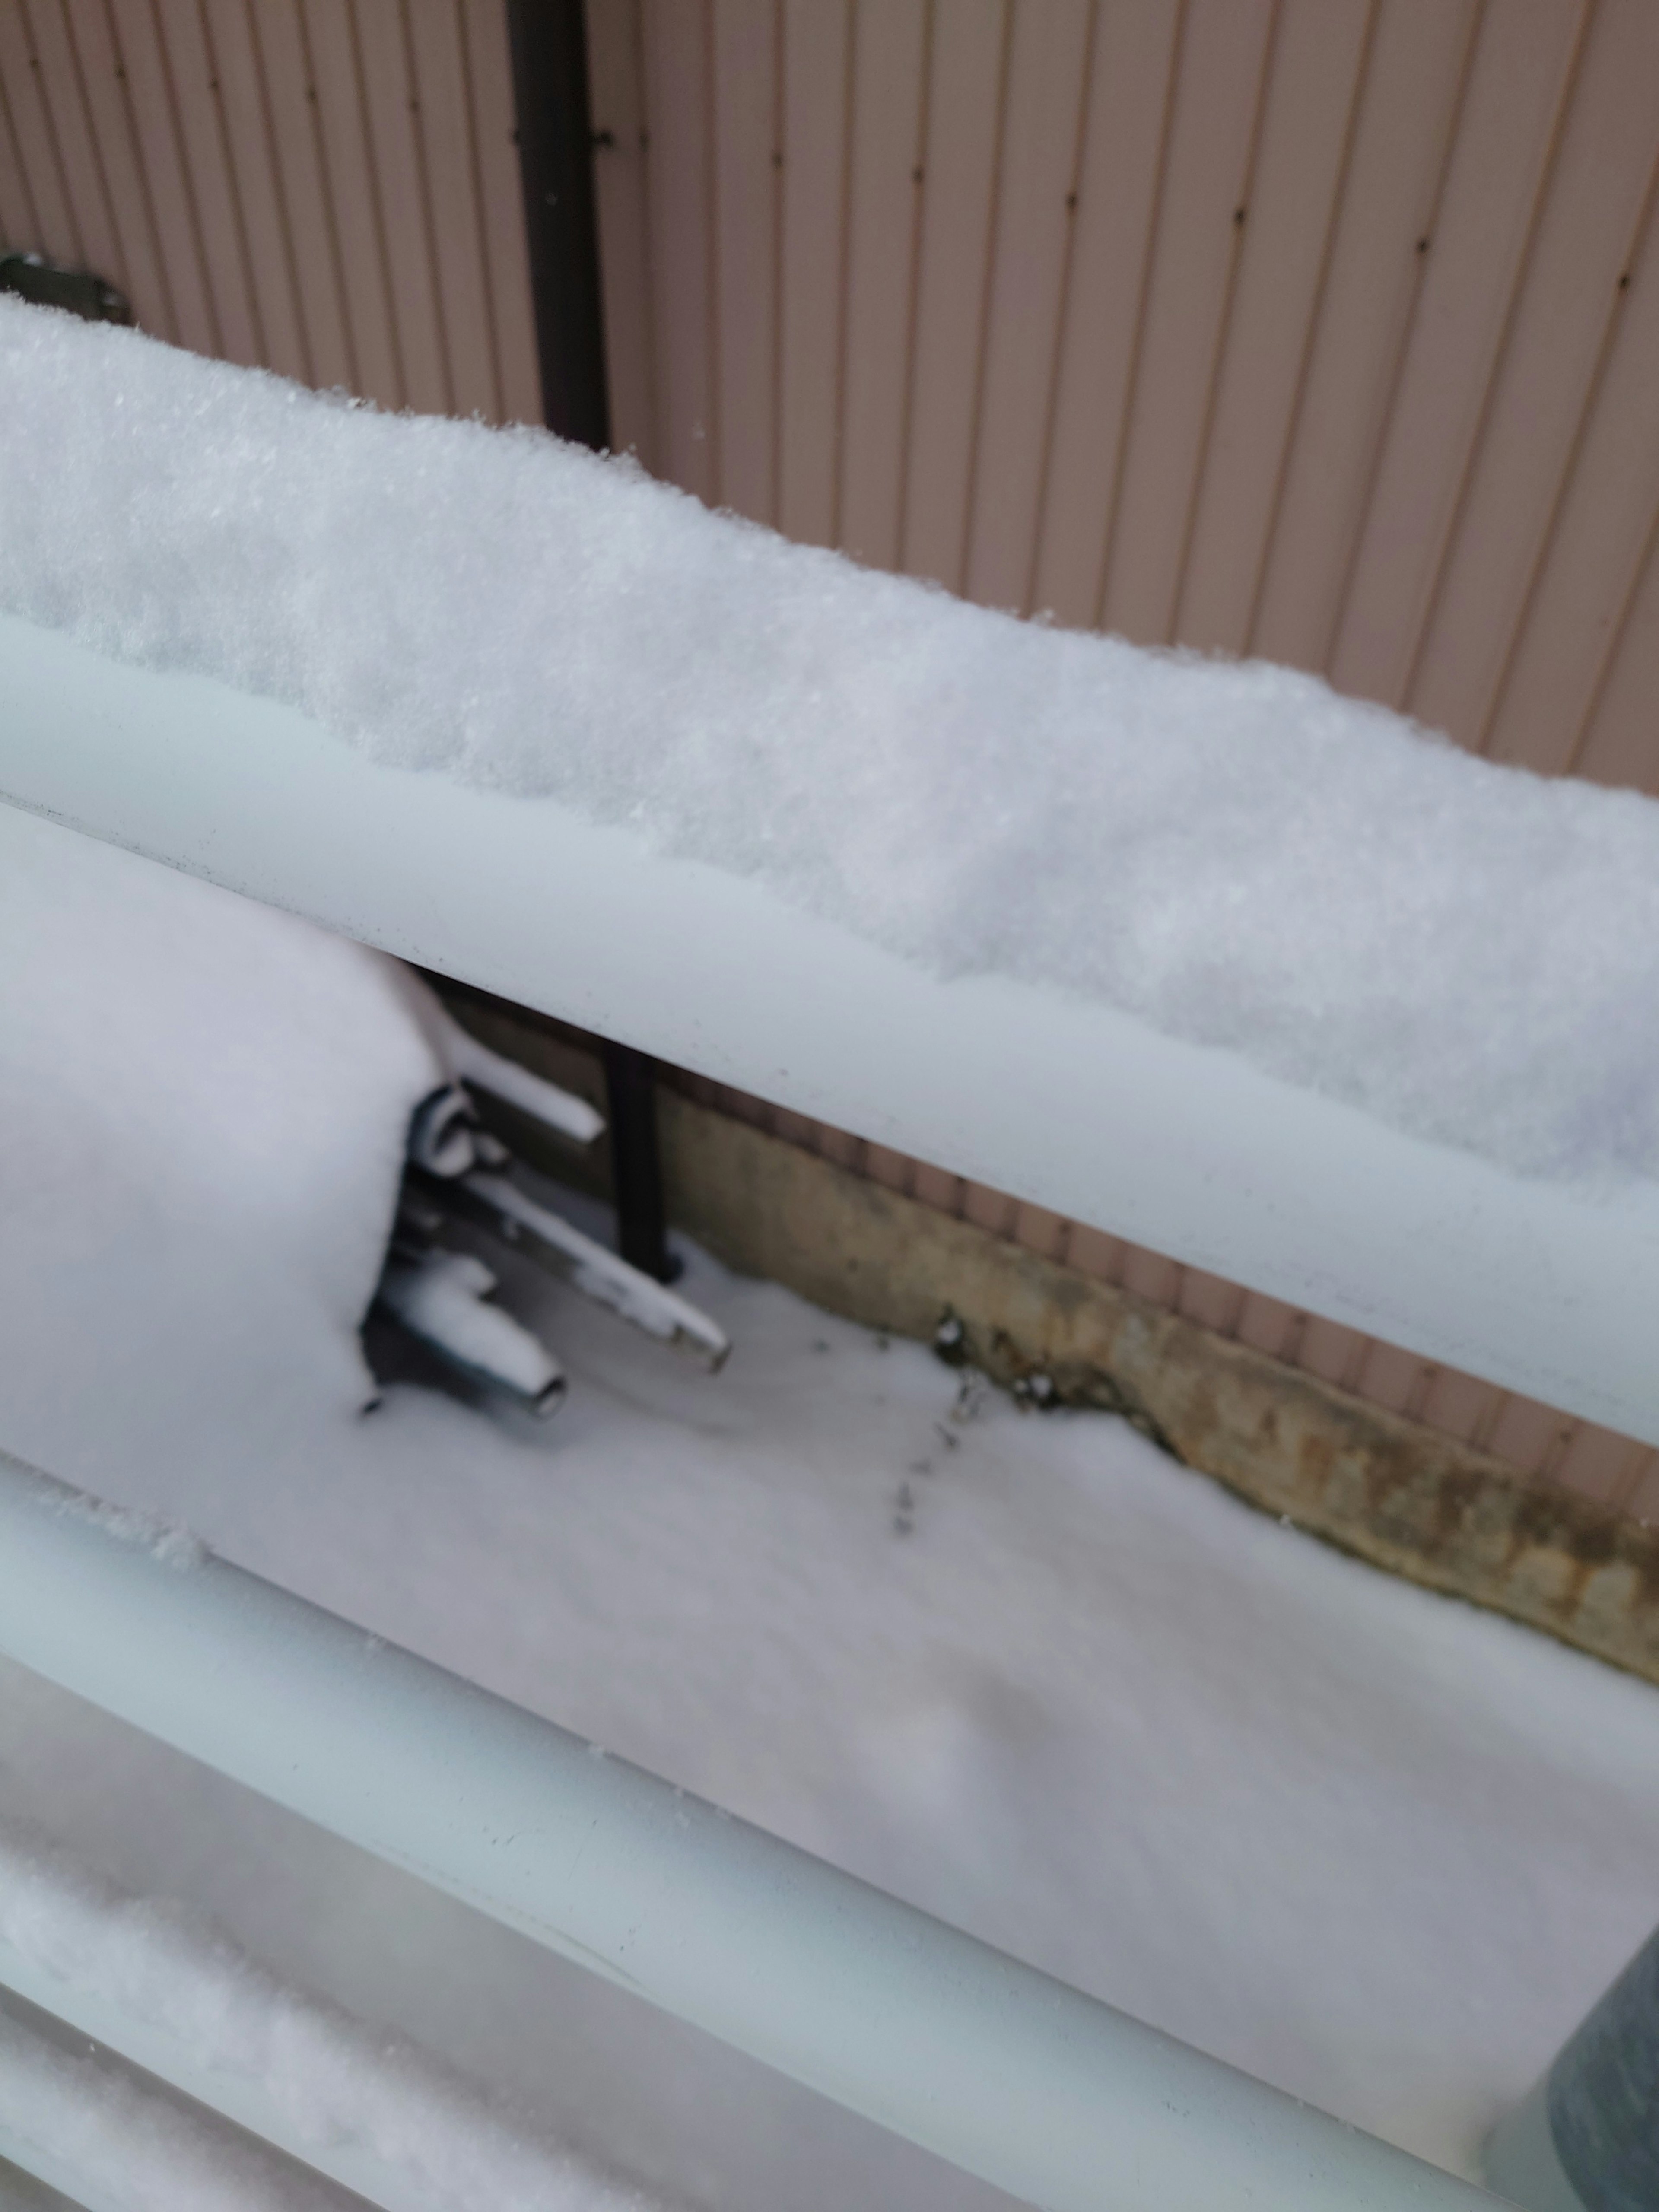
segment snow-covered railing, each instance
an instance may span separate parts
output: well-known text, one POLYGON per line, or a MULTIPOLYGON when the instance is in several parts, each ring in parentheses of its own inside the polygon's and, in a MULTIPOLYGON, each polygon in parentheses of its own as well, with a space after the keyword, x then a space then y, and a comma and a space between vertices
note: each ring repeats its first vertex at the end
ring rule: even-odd
MULTIPOLYGON (((1048 2212, 1474 2212, 1496 2199, 1133 2020, 524 1711, 215 1557, 185 1533, 105 1505, 0 1455, 0 1652, 580 1965, 1048 2212)), ((213 2069, 161 2020, 23 1961, 0 1942, 0 1980, 141 2068, 389 2207, 410 2205, 408 2185, 348 2139, 314 2142, 256 2087, 213 2069)))
MULTIPOLYGON (((116 334, 14 318, 3 329, 14 430, 0 453, 0 798, 1568 1410, 1659 1443, 1659 1138, 1650 1037, 1656 819, 1637 799, 1504 779, 1283 671, 1219 671, 1013 623, 738 527, 620 468, 471 427, 371 418, 116 334), (1462 1052, 1484 1023, 1503 1048, 1462 1052)), ((1394 2211, 1455 2212, 1494 2201, 1014 1961, 161 1530, 0 1458, 0 1651, 618 1984, 1052 2212, 1394 2211)), ((0 1982, 209 2107, 229 2092, 185 2045, 0 1950, 0 1982)), ((395 2180, 288 2143, 360 2191, 402 2207, 395 2180)), ((1535 2099, 1499 2142, 1525 2166, 1538 2148, 1535 2099)), ((243 2098, 234 2118, 282 2142, 285 2118, 243 2098)))
POLYGON ((561 804, 380 763, 296 711, 198 675, 158 672, 106 659, 59 633, 1 616, 0 798, 315 919, 329 927, 1129 1239, 1574 1413, 1659 1443, 1659 1363, 1652 1356, 1651 1316, 1659 1310, 1659 1182, 1627 1177, 1598 1186, 1513 1173, 1473 1152, 1430 1142, 1228 1054, 1176 1038, 1102 1002, 994 975, 939 977, 733 873, 658 853, 629 830, 592 825, 561 804))

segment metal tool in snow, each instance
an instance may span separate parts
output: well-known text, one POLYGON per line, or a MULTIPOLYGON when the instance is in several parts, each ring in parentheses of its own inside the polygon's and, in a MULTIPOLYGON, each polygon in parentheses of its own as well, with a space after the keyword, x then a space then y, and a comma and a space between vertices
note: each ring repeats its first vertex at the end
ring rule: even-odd
POLYGON ((459 1371, 511 1395, 544 1418, 556 1410, 567 1389, 562 1367, 537 1334, 492 1300, 497 1279, 476 1254, 452 1249, 441 1240, 455 1222, 483 1227, 647 1333, 698 1357, 716 1371, 730 1350, 725 1333, 698 1309, 579 1231, 520 1186, 510 1148, 481 1124, 471 1087, 505 1101, 579 1146, 592 1142, 606 1124, 588 1103, 495 1053, 445 1018, 441 1040, 453 1079, 423 1100, 410 1121, 404 1178, 392 1244, 376 1301, 401 1327, 459 1371))

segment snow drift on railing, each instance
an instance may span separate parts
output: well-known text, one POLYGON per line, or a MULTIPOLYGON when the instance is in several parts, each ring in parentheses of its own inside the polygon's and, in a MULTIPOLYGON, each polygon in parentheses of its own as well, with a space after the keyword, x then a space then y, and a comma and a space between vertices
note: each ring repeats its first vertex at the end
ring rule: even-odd
MULTIPOLYGON (((394 2174, 420 2200, 458 2212, 652 2212, 653 2201, 540 2134, 503 2104, 403 2036, 359 2021, 338 2008, 280 1981, 212 1926, 181 1906, 125 1895, 23 1823, 0 1820, 0 1939, 74 2003, 77 1996, 157 2035, 191 2075, 254 2084, 295 2147, 353 2145, 394 2174)), ((180 2154, 216 2155, 202 2203, 273 2203, 265 2158, 245 2143, 234 2154, 218 2138, 152 2143, 160 2108, 137 2101, 124 2081, 45 2054, 27 2039, 0 2034, 0 2122, 27 2123, 31 2137, 125 2185, 122 2201, 176 2205, 180 2154), (155 2167, 155 2188, 132 2186, 155 2167)))
POLYGON ((781 538, 540 433, 388 416, 25 305, 0 302, 0 606, 136 663, 197 670, 296 706, 383 761, 562 800, 592 821, 636 825, 661 849, 742 872, 945 975, 993 970, 1109 1000, 1176 1036, 1237 1049, 1266 1069, 1526 1171, 1587 1177, 1659 1171, 1659 805, 1489 765, 1292 671, 1148 651, 989 611, 781 538))
MULTIPOLYGON (((410 1113, 446 1073, 423 989, 394 963, 302 921, 11 808, 0 805, 0 1395, 4 1442, 91 1484, 117 1468, 173 1460, 235 1466, 226 1436, 237 1433, 267 1455, 300 1401, 349 1416, 373 1391, 357 1332, 380 1273, 397 1203, 410 1113)), ((132 1511, 120 1530, 184 1568, 194 1556, 190 1535, 132 1511)))

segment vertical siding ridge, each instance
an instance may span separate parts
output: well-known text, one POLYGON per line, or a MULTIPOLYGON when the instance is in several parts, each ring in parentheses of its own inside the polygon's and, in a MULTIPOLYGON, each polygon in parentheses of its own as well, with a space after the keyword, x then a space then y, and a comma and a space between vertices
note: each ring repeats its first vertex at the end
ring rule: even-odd
POLYGON ((1474 423, 1465 446, 1453 500, 1441 531, 1439 544, 1418 594, 1414 637, 1394 703, 1407 713, 1420 672, 1434 611, 1463 526, 1478 462, 1486 441, 1498 385, 1510 355, 1521 301, 1533 268, 1540 222, 1555 177, 1565 130, 1578 88, 1589 36, 1600 14, 1601 0, 1586 0, 1557 100, 1529 206, 1524 238, 1474 423))
MULTIPOLYGON (((452 0, 452 12, 461 74, 461 108, 466 136, 466 168, 472 195, 473 227, 479 277, 483 295, 495 418, 498 423, 506 420, 505 386, 500 344, 495 284, 489 251, 484 209, 484 187, 479 149, 479 134, 471 61, 465 20, 465 0, 452 0)), ((591 149, 584 149, 584 158, 592 161, 591 149)))
POLYGON ((1204 481, 1209 462, 1215 417, 1231 343, 1239 280, 1249 225, 1265 119, 1278 58, 1284 0, 1273 0, 1257 84, 1252 126, 1240 188, 1242 196, 1232 226, 1233 234, 1188 489, 1164 642, 1171 645, 1178 634, 1204 481))
MULTIPOLYGON (((173 343, 179 343, 182 326, 144 149, 143 134, 138 130, 131 86, 131 70, 111 0, 100 0, 116 70, 118 94, 126 125, 146 223, 153 245, 159 286, 173 343)), ((194 250, 198 245, 193 223, 189 246, 194 250)), ((203 294, 209 292, 204 270, 203 294)))
POLYGON ((968 479, 963 503, 962 538, 957 558, 956 591, 965 593, 969 570, 969 557, 976 517, 987 362, 1000 219, 1014 11, 1019 0, 1002 0, 1003 24, 998 79, 997 118, 975 362, 968 447, 968 479))
POLYGON ((343 0, 349 31, 355 100, 364 149, 372 218, 399 411, 409 406, 409 382, 392 269, 380 165, 370 116, 357 0, 343 0))
MULTIPOLYGON (((1328 675, 1337 641, 1346 620, 1368 516, 1373 501, 1419 317, 1426 275, 1426 255, 1418 254, 1413 276, 1410 299, 1404 314, 1376 425, 1339 584, 1316 665, 1328 675)), ((1425 233, 1431 246, 1438 228, 1463 119, 1475 58, 1488 13, 1488 0, 1476 0, 1462 61, 1425 233)))
POLYGON ((768 523, 778 528, 782 508, 783 464, 784 299, 786 189, 784 143, 787 98, 787 10, 784 0, 774 0, 771 141, 771 284, 770 376, 773 395, 768 459, 769 489, 768 523))
POLYGON ((29 64, 58 186, 72 237, 76 260, 82 268, 87 268, 88 257, 77 210, 70 190, 59 132, 46 82, 46 73, 41 61, 28 0, 14 0, 27 48, 29 64))
POLYGON ((703 152, 705 216, 708 228, 705 311, 708 402, 702 433, 708 452, 711 506, 726 507, 722 426, 723 348, 721 343, 720 301, 724 276, 721 251, 720 210, 720 170, 718 121, 717 58, 714 15, 716 0, 696 0, 701 12, 704 86, 703 152))
MULTIPOLYGON (((1603 384, 1629 306, 1629 290, 1615 284, 1605 318, 1601 337, 1539 541, 1534 551, 1488 698, 1479 723, 1475 751, 1486 756, 1549 557, 1553 549, 1580 459, 1595 416, 1603 384)), ((1656 153, 1635 224, 1622 259, 1626 276, 1642 250, 1659 195, 1659 156, 1656 153)))
MULTIPOLYGON (((253 261, 240 187, 232 152, 222 88, 221 71, 204 0, 196 0, 198 19, 210 74, 210 83, 216 130, 226 173, 227 191, 242 266, 247 278, 249 317, 260 362, 268 366, 270 350, 257 285, 252 279, 253 261)), ((192 204, 196 197, 187 146, 181 145, 187 179, 191 177, 192 204)), ((151 1, 159 9, 159 0, 151 1)))
POLYGON ((329 159, 307 11, 304 0, 292 0, 305 81, 310 130, 319 178, 329 256, 352 390, 362 393, 362 374, 349 290, 347 283, 336 202, 336 186, 329 159))
POLYGON ((1656 506, 1614 619, 1610 624, 1580 716, 1577 720, 1563 773, 1577 775, 1644 585, 1659 554, 1659 509, 1656 506))
POLYGON ((398 0, 398 21, 404 55, 404 65, 412 100, 411 136, 414 141, 421 228, 431 289, 439 360, 444 388, 446 412, 453 415, 456 406, 456 384, 450 346, 431 193, 425 130, 425 106, 410 15, 410 0, 398 0))
MULTIPOLYGON (((216 289, 211 258, 209 255, 194 173, 181 117, 178 83, 173 53, 161 23, 159 0, 148 0, 150 25, 166 98, 167 117, 181 180, 210 329, 216 354, 222 357, 226 351, 223 319, 216 289)), ((254 330, 258 330, 257 301, 250 301, 254 330)))
POLYGON ((261 11, 252 0, 242 0, 258 91, 259 112, 269 157, 273 202, 307 384, 317 384, 316 356, 307 310, 306 289, 301 281, 278 133, 276 127, 259 19, 261 11))
POLYGON ((13 161, 26 203, 26 214, 32 240, 38 241, 43 233, 38 205, 13 114, 10 96, 4 82, 3 74, 0 72, 0 119, 3 124, 12 148, 13 161))
POLYGON ((916 397, 916 362, 920 315, 921 268, 924 212, 930 176, 933 111, 933 70, 937 0, 926 0, 923 17, 916 163, 920 173, 914 180, 910 247, 907 292, 903 380, 899 443, 900 467, 895 541, 898 565, 903 568, 908 526, 911 479, 909 457, 916 397))
POLYGON ((1079 101, 1066 203, 1066 224, 1038 463, 1036 497, 1027 574, 1021 602, 1021 612, 1028 617, 1033 613, 1047 523, 1061 374, 1072 309, 1079 207, 1086 151, 1102 0, 1091 0, 1079 84, 1079 101))
POLYGON ((838 309, 832 489, 831 544, 842 547, 844 533, 847 399, 850 294, 851 290, 852 173, 857 58, 860 12, 860 0, 847 0, 848 25, 842 92, 842 114, 838 309))
POLYGON ((639 99, 639 143, 641 170, 641 253, 644 281, 643 325, 645 350, 644 375, 652 453, 660 460, 664 449, 663 401, 659 381, 658 326, 651 184, 652 137, 648 81, 645 64, 643 14, 639 0, 629 0, 631 42, 639 99))
POLYGON ((1244 658, 1254 653, 1266 589, 1282 518, 1285 500, 1327 304, 1337 240, 1347 202, 1353 156, 1369 85, 1382 0, 1368 0, 1367 15, 1314 289, 1298 359, 1296 380, 1261 537, 1242 644, 1244 658))
POLYGON ((1116 547, 1116 537, 1130 430, 1144 357, 1146 316, 1152 277, 1164 216, 1170 149, 1185 58, 1189 0, 1179 0, 1166 86, 1156 165, 1156 177, 1137 284, 1134 337, 1116 433, 1103 541, 1103 550, 1092 620, 1096 630, 1102 627, 1116 547))
POLYGON ((80 106, 105 218, 116 258, 114 268, 109 272, 122 291, 131 299, 133 287, 130 264, 100 138, 87 89, 86 76, 72 9, 66 0, 56 0, 74 79, 74 94, 80 106))

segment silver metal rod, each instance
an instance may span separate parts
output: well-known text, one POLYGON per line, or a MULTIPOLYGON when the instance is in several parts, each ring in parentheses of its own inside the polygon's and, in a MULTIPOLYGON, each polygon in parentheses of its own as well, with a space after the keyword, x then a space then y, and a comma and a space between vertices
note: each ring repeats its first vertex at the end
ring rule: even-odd
POLYGON ((1048 2212, 1476 2212, 1486 2194, 1131 2019, 514 1706, 210 1554, 184 1534, 91 1499, 0 1454, 0 1650, 23 1665, 605 1978, 1048 2212))

